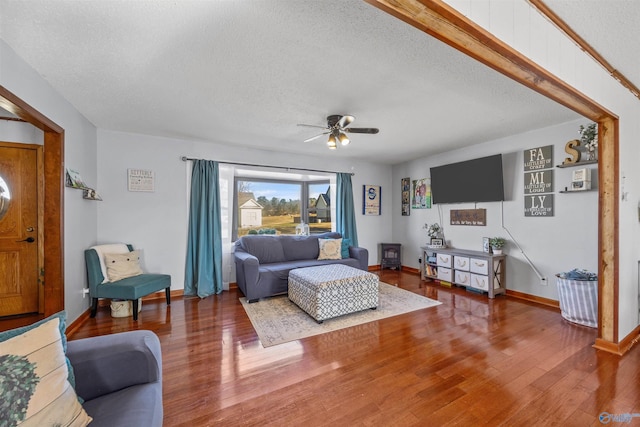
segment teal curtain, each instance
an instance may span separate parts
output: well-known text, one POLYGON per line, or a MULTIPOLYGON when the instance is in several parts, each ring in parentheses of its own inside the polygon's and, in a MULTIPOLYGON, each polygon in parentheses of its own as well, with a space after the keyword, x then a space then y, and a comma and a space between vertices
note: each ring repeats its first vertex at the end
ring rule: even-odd
POLYGON ((222 248, 220 210, 219 179, 219 167, 217 162, 204 160, 194 160, 192 170, 187 253, 184 291, 184 295, 196 295, 201 298, 220 293, 223 289, 222 270, 222 248))
POLYGON ((336 230, 341 233, 344 238, 350 238, 352 246, 358 246, 353 193, 351 179, 351 174, 347 173, 337 173, 336 210, 336 230))

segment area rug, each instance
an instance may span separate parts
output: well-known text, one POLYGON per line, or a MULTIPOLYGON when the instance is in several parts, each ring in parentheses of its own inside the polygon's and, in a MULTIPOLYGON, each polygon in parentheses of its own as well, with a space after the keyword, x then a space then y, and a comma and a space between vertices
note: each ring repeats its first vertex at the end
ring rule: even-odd
POLYGON ((239 298, 264 348, 311 336, 317 335, 390 317, 438 305, 442 303, 385 283, 379 282, 379 301, 377 310, 367 310, 326 320, 321 324, 319 324, 284 295, 268 298, 255 303, 249 304, 244 297, 239 298))

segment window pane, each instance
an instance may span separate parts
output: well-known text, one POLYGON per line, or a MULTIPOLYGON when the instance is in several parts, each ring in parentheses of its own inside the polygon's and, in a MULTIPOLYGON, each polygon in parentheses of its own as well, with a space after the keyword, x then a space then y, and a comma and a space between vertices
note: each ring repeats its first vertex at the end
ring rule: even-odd
POLYGON ((237 198, 238 202, 237 211, 238 237, 248 234, 295 234, 295 227, 300 221, 301 212, 300 199, 302 185, 298 183, 289 183, 254 181, 243 179, 237 179, 237 198))
POLYGON ((321 183, 308 184, 308 190, 309 198, 307 203, 308 221, 311 234, 331 231, 331 210, 330 187, 328 182, 321 183))

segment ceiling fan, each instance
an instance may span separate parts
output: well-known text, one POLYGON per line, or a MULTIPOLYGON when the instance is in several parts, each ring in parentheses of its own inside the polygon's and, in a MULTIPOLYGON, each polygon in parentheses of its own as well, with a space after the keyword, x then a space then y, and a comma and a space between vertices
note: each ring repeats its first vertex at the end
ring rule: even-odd
POLYGON ((345 133, 353 133, 376 134, 380 131, 376 128, 352 128, 348 126, 355 120, 355 116, 345 115, 331 115, 327 117, 327 126, 323 126, 303 124, 298 124, 298 126, 311 127, 325 129, 325 131, 317 135, 307 139, 303 142, 310 142, 324 135, 329 134, 327 145, 329 149, 336 149, 338 141, 343 146, 347 145, 351 142, 345 133))

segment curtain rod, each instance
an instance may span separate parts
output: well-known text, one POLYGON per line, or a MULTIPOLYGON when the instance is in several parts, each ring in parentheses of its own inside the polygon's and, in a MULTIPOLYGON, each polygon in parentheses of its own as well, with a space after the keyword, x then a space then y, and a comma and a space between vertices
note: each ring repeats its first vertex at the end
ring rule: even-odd
MULTIPOLYGON (((342 173, 340 172, 331 171, 323 170, 311 169, 291 167, 277 166, 263 165, 246 163, 232 162, 221 161, 217 161, 218 163, 225 164, 256 167, 269 168, 281 169, 312 172, 329 173, 342 173)), ((183 161, 189 161, 198 160, 200 159, 190 158, 186 156, 182 156, 181 159, 183 161)), ((350 173, 351 177, 355 175, 355 173, 350 173)))

